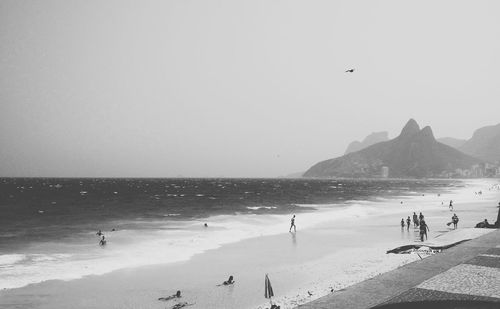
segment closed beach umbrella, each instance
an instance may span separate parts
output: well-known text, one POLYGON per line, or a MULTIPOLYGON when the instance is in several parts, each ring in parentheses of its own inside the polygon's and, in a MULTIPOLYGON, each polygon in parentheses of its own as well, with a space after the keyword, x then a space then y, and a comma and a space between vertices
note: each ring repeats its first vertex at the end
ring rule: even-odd
POLYGON ((265 298, 267 298, 271 299, 274 295, 273 289, 272 288, 271 283, 269 279, 268 274, 266 274, 265 277, 265 298))

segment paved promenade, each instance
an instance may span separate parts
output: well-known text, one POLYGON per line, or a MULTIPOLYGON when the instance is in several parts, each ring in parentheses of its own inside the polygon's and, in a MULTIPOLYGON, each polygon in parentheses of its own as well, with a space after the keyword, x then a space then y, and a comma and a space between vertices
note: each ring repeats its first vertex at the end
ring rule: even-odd
POLYGON ((462 243, 443 252, 409 264, 387 273, 382 274, 298 307, 299 309, 342 308, 364 309, 371 308, 416 308, 418 303, 426 302, 425 308, 500 308, 500 230, 493 230, 492 232, 475 239, 462 243))

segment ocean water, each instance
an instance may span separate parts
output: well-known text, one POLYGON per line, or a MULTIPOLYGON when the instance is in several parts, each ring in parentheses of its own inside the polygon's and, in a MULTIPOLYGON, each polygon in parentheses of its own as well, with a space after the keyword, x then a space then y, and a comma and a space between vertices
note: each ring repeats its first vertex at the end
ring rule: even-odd
POLYGON ((416 195, 442 193, 463 187, 463 182, 452 180, 329 180, 307 179, 42 179, 0 178, 0 288, 14 288, 51 279, 71 280, 94 274, 103 274, 117 269, 140 266, 184 261, 199 253, 248 238, 283 233, 283 227, 288 225, 291 214, 299 214, 297 224, 301 228, 316 225, 327 219, 361 217, 377 212, 376 203, 365 203, 382 199, 401 199, 416 195), (107 245, 101 248, 96 233, 100 229, 106 235, 107 245), (328 211, 328 216, 317 215, 328 211))

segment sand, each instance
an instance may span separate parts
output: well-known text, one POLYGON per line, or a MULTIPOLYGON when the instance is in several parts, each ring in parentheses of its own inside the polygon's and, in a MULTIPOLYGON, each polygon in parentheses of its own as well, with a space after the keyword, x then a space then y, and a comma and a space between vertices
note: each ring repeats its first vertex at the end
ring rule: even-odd
POLYGON ((0 292, 0 307, 13 308, 171 308, 176 301, 162 302, 158 298, 174 294, 177 289, 183 291, 181 301, 195 304, 187 308, 264 308, 268 302, 264 297, 264 275, 268 273, 276 295, 275 300, 283 308, 292 308, 296 305, 307 302, 337 290, 419 259, 416 254, 385 254, 388 249, 415 242, 419 231, 412 228, 400 230, 399 221, 416 212, 422 211, 430 228, 428 243, 447 242, 459 239, 476 237, 488 230, 471 229, 476 223, 487 218, 492 224, 496 216, 500 191, 487 191, 490 185, 499 181, 493 180, 470 181, 470 186, 453 194, 416 196, 402 200, 381 200, 377 203, 357 202, 363 207, 369 207, 373 210, 366 215, 330 219, 306 229, 301 229, 301 215, 297 216, 297 234, 288 233, 288 226, 283 227, 284 233, 277 235, 258 237, 227 245, 197 255, 185 262, 119 270, 108 274, 68 281, 54 280, 0 292), (460 219, 458 231, 454 231, 445 225, 456 212, 460 219), (230 275, 234 275, 236 283, 232 286, 216 287, 230 275), (450 213, 447 202, 454 199, 455 211, 450 213), (481 188, 483 195, 473 194, 481 188))

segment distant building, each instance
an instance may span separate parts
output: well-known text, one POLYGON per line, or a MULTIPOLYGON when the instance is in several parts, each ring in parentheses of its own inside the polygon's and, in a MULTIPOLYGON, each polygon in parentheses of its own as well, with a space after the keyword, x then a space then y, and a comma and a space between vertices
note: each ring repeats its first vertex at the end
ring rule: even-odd
POLYGON ((484 174, 484 176, 489 177, 495 177, 497 174, 497 166, 493 164, 487 163, 485 163, 484 174))
POLYGON ((478 164, 471 166, 471 176, 474 177, 479 178, 484 176, 483 169, 479 164, 478 164))
POLYGON ((382 178, 388 178, 389 176, 389 167, 385 166, 382 166, 381 175, 382 178))
POLYGON ((469 175, 468 170, 460 169, 456 169, 455 172, 455 177, 464 178, 464 177, 468 177, 469 175))

